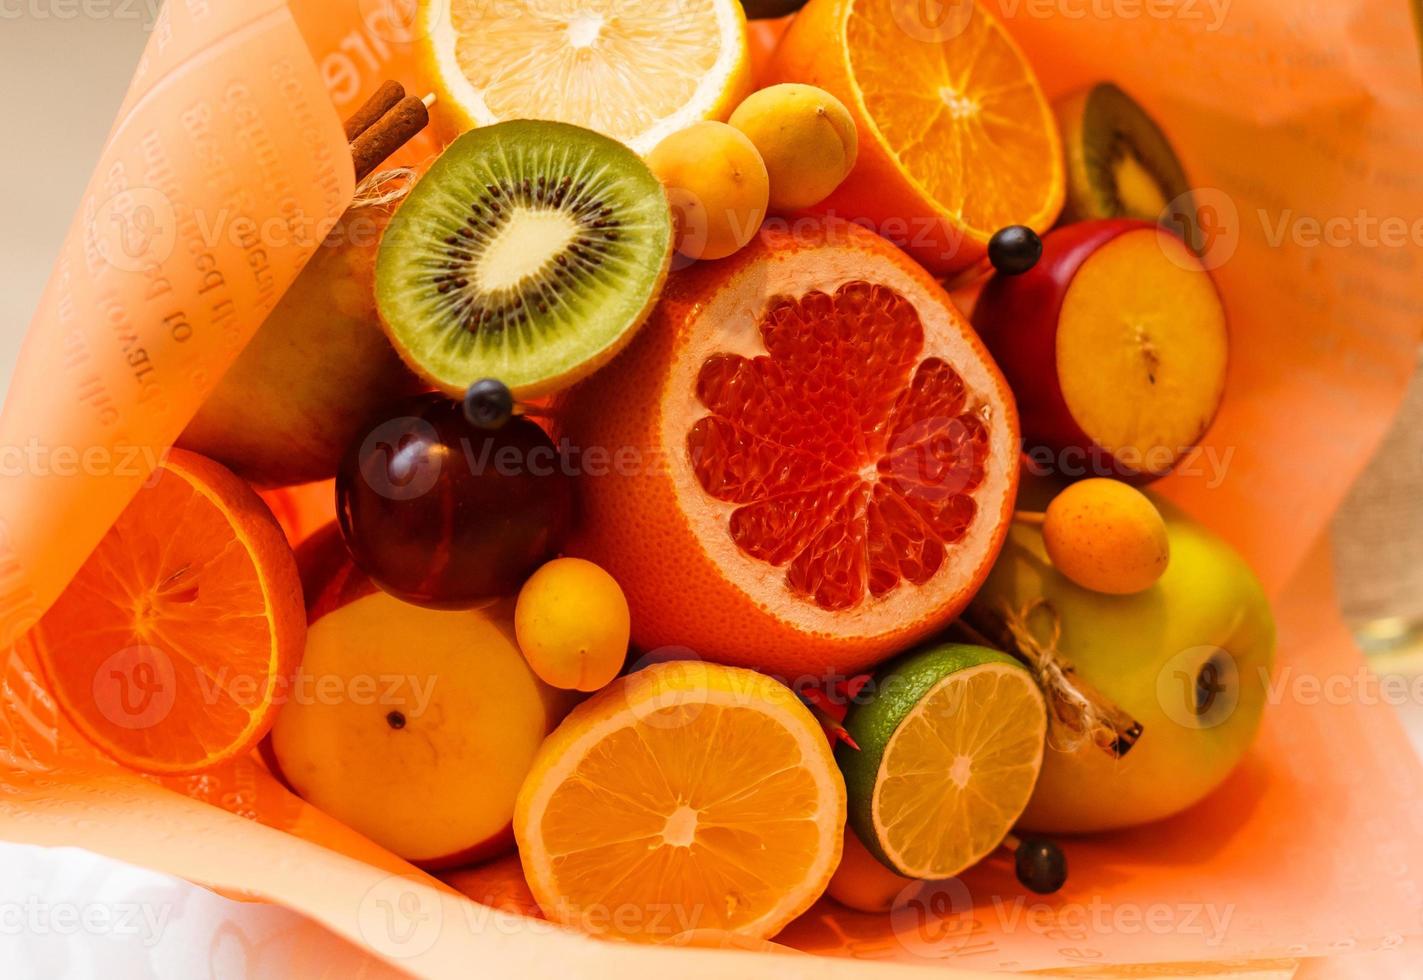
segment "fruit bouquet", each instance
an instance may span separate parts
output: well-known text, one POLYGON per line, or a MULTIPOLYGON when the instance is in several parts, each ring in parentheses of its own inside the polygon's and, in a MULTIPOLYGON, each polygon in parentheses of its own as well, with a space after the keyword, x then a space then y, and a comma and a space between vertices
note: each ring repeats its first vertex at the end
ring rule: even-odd
POLYGON ((1334 611, 1322 528, 1396 407, 1414 360, 1420 292, 1393 215, 1418 211, 1417 58, 1406 12, 1346 2, 1326 24, 1266 2, 1105 7, 894 0, 265 1, 166 6, 36 316, 0 427, 25 464, 0 495, 6 635, 3 839, 87 848, 306 916, 282 948, 369 953, 412 975, 616 972, 899 974, 905 964, 1011 971, 1242 961, 1325 976, 1334 953, 1376 970, 1419 951, 1419 771, 1334 611))

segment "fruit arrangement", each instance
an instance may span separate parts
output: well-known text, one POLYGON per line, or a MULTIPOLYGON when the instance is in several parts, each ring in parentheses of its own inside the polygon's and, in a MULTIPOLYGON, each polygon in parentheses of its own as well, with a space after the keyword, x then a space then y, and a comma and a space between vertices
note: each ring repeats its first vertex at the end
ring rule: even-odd
POLYGON ((1070 888, 1071 836, 1148 824, 1202 802, 1240 762, 1260 722, 1275 643, 1270 608, 1254 575, 1230 547, 1151 490, 1203 440, 1225 396, 1229 351, 1226 311, 1191 234, 1171 230, 1189 182, 1165 128, 1109 80, 1050 105, 1032 67, 991 12, 967 3, 959 31, 906 34, 889 0, 655 0, 613 8, 514 1, 490 7, 421 0, 418 43, 424 99, 367 106, 349 128, 358 169, 379 167, 382 110, 432 124, 445 149, 417 170, 373 173, 344 223, 374 232, 330 238, 38 631, 41 660, 60 707, 95 744, 126 765, 157 774, 198 773, 252 752, 293 792, 407 862, 442 873, 516 855, 529 892, 517 907, 598 936, 648 942, 770 939, 822 897, 880 914, 931 882, 999 861, 1035 894, 1070 888), (253 488, 332 479, 336 520, 293 551, 253 488), (746 19, 791 15, 785 34, 752 75, 746 19), (138 686, 115 704, 87 679, 117 668, 138 686))

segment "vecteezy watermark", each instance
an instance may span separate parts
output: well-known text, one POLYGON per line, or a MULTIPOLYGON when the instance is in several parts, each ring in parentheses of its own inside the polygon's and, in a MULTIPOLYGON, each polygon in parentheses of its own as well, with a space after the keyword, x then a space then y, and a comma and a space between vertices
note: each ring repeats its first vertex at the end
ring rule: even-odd
POLYGON ((394 959, 407 959, 427 953, 438 940, 443 928, 443 903, 438 893, 415 875, 385 877, 363 894, 357 909, 357 925, 362 938, 379 953, 394 959))
POLYGON ((141 23, 141 29, 146 32, 152 31, 162 10, 162 0, 0 0, 0 20, 69 21, 81 20, 108 21, 136 21, 141 23))
POLYGON ((1032 934, 1059 942, 1085 942, 1106 937, 1179 935, 1199 937, 1202 945, 1214 949, 1226 940, 1235 912, 1235 904, 1110 902, 1096 895, 1086 901, 1040 900, 1019 894, 1008 896, 993 894, 975 897, 965 883, 957 878, 913 883, 901 891, 891 907, 890 920, 895 941, 914 957, 939 960, 970 955, 990 949, 989 934, 1032 934))
POLYGON ((104 660, 95 671, 91 684, 91 691, 96 707, 102 716, 116 726, 129 730, 144 730, 159 724, 168 717, 176 703, 178 688, 173 660, 165 651, 150 645, 138 644, 121 649, 104 660))
POLYGON ((1140 449, 1128 446, 1109 450, 1094 446, 1056 449, 1045 446, 1026 446, 1023 455, 1023 470, 1036 477, 1059 476, 1075 479, 1087 477, 1130 478, 1143 473, 1158 473, 1168 471, 1180 478, 1203 479, 1208 490, 1221 486, 1236 453, 1236 448, 1199 444, 1194 446, 1157 446, 1140 449))
POLYGON ((1401 707, 1423 705, 1423 675, 1417 675, 1377 672, 1366 664, 1361 664, 1353 671, 1322 674, 1299 670, 1293 666, 1285 666, 1271 675, 1262 668, 1260 680, 1265 686, 1267 705, 1290 703, 1307 707, 1352 705, 1401 707))
POLYGON ((1361 208, 1353 214, 1321 217, 1287 208, 1275 215, 1262 208, 1256 210, 1267 244, 1274 249, 1287 244, 1299 248, 1349 248, 1353 247, 1390 249, 1423 248, 1423 217, 1409 218, 1397 215, 1380 216, 1361 208))
POLYGON ((1003 20, 1025 19, 1079 21, 1119 21, 1166 20, 1202 24, 1205 32, 1218 32, 1224 24, 1233 0, 978 0, 888 0, 895 25, 912 40, 928 44, 950 41, 970 30, 976 6, 983 6, 1003 20))
POLYGON ((987 0, 987 5, 1005 19, 1026 18, 1043 20, 1058 19, 1069 21, 1140 21, 1145 20, 1185 22, 1202 24, 1205 32, 1218 32, 1223 26, 1234 0, 987 0))
POLYGON ((84 935, 121 937, 135 940, 147 948, 159 942, 173 909, 172 903, 123 901, 111 902, 49 902, 34 895, 20 900, 0 902, 0 936, 71 936, 84 935))
POLYGON ((158 472, 167 453, 150 446, 117 445, 112 447, 99 445, 84 447, 66 445, 50 446, 31 436, 25 444, 0 445, 0 478, 39 477, 101 477, 142 478, 158 472))
POLYGON ((291 248, 314 249, 323 244, 330 246, 374 244, 379 238, 382 221, 373 216, 352 223, 333 237, 336 220, 297 209, 258 220, 246 211, 225 207, 214 210, 182 206, 162 190, 148 185, 120 189, 87 208, 84 214, 86 230, 100 259, 116 270, 157 279, 163 267, 181 243, 191 254, 200 293, 225 284, 216 256, 220 246, 229 246, 252 256, 261 250, 291 248))

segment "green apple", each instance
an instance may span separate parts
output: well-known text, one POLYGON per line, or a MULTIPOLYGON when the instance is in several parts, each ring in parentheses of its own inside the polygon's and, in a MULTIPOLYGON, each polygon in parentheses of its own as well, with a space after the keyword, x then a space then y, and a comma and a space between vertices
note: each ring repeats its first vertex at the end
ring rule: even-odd
MULTIPOLYGON (((1139 825, 1171 816, 1198 802, 1223 782, 1241 760, 1259 728, 1274 657, 1275 627, 1269 603, 1255 574, 1230 546, 1174 507, 1154 497, 1166 521, 1170 543, 1170 566, 1156 585, 1136 595, 1116 596, 1094 592, 1074 584, 1052 567, 1038 526, 1017 522, 996 565, 977 598, 970 618, 996 615, 1001 609, 1022 610, 1041 598, 1048 605, 1025 620, 1038 642, 1049 643, 1055 619, 1061 631, 1056 647, 1082 678, 1143 725, 1141 737, 1121 760, 1084 738, 1076 745, 1049 747, 1035 792, 1018 826, 1028 830, 1058 833, 1091 832, 1139 825)), ((1042 510, 1054 489, 1041 485, 1025 486, 1021 506, 1042 510)), ((1062 743, 1063 733, 1055 732, 1049 741, 1062 743)))

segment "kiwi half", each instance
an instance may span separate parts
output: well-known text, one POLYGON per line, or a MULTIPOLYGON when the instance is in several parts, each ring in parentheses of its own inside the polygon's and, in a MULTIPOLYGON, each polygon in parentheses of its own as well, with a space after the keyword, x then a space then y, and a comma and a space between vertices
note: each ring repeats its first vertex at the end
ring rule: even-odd
POLYGON ((1062 223, 1117 217, 1128 217, 1167 224, 1180 231, 1185 227, 1188 244, 1197 249, 1199 236, 1186 173, 1166 134, 1136 101, 1113 83, 1101 83, 1061 99, 1054 107, 1062 134, 1066 163, 1067 191, 1062 223))
POLYGON ((568 386, 604 364, 630 340, 656 303, 670 265, 673 235, 672 217, 664 189, 638 155, 619 142, 583 128, 562 123, 518 120, 473 130, 453 141, 403 202, 382 239, 376 270, 376 296, 381 322, 400 356, 423 379, 451 396, 461 396, 473 380, 499 378, 519 397, 536 397, 568 386))

